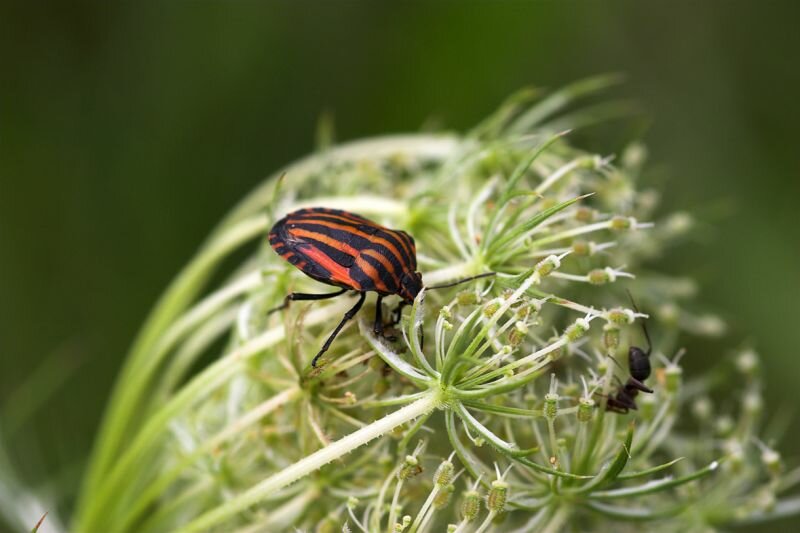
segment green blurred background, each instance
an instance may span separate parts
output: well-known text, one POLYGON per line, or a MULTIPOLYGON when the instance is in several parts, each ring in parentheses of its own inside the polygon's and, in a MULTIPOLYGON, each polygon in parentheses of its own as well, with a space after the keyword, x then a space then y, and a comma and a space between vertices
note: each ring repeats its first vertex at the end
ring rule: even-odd
MULTIPOLYGON (((0 392, 4 427, 19 471, 31 483, 73 493, 107 397, 129 343, 158 295, 222 215, 265 175, 313 149, 316 125, 323 112, 334 115, 337 141, 431 126, 464 129, 476 123, 513 91, 527 85, 553 88, 595 73, 622 72, 628 81, 610 95, 634 99, 642 110, 638 117, 585 132, 580 139, 606 153, 617 151, 635 134, 642 134, 650 150, 653 182, 664 193, 666 209, 687 209, 704 221, 692 241, 663 259, 663 270, 697 277, 705 306, 731 321, 734 335, 690 351, 689 366, 711 365, 730 350, 751 343, 764 357, 771 410, 795 409, 800 368, 797 306, 800 295, 800 131, 799 4, 795 2, 439 2, 424 3, 308 2, 205 2, 135 5, 3 3, 0 12, 0 392), (45 377, 69 375, 60 386, 45 377), (31 416, 37 398, 46 401, 31 416), (37 371, 46 378, 26 382, 37 371)), ((780 447, 796 466, 800 430, 793 428, 780 447)))

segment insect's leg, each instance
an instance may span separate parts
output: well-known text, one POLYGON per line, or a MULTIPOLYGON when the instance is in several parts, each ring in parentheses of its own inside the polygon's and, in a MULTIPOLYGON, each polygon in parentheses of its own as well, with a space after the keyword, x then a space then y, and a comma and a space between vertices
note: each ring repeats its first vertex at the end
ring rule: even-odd
POLYGON ((355 316, 363 305, 366 297, 366 292, 361 292, 358 302, 349 310, 345 314, 343 318, 326 340, 322 347, 312 360, 311 366, 315 367, 318 360, 328 349, 333 341, 347 322, 355 316))
POLYGON ((629 377, 626 383, 625 387, 640 391, 647 393, 654 393, 653 389, 649 388, 640 381, 632 377, 629 377))
POLYGON ((333 293, 319 294, 297 293, 291 293, 287 295, 281 305, 272 309, 268 310, 266 314, 269 315, 273 313, 287 308, 292 301, 311 300, 321 300, 335 297, 343 294, 348 290, 343 288, 339 291, 333 293))
POLYGON ((402 316, 402 312, 403 308, 409 305, 405 300, 402 300, 392 312, 392 320, 390 323, 391 326, 396 326, 400 321, 402 316))
POLYGON ((628 407, 618 402, 612 398, 609 398, 606 407, 606 411, 611 412, 622 414, 626 414, 630 411, 628 407))
POLYGON ((376 301, 375 320, 374 319, 373 333, 377 336, 383 336, 384 331, 384 327, 382 315, 382 302, 383 296, 379 294, 376 301))

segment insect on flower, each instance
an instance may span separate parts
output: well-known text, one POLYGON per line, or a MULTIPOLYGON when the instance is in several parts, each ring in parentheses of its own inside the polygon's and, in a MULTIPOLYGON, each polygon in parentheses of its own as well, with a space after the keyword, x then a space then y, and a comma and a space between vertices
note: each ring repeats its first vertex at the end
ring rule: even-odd
MULTIPOLYGON (((344 316, 310 363, 315 366, 321 355, 325 353, 345 324, 359 312, 369 291, 378 293, 373 331, 377 335, 383 335, 382 298, 396 294, 401 298, 389 325, 394 325, 399 322, 403 307, 412 303, 423 287, 421 273, 417 271, 415 240, 406 232, 387 228, 358 215, 340 210, 319 207, 296 210, 276 222, 269 232, 269 244, 281 257, 313 279, 325 284, 340 287, 339 291, 323 294, 290 293, 284 299, 283 304, 269 311, 271 313, 284 309, 294 300, 321 300, 339 296, 350 290, 359 295, 359 300, 344 316)), ((450 287, 473 279, 490 276, 495 273, 486 273, 445 284, 428 287, 429 290, 450 287)))
MULTIPOLYGON (((647 387, 643 382, 651 375, 651 364, 649 358, 652 351, 652 343, 646 325, 642 322, 643 331, 648 343, 648 348, 646 352, 637 346, 629 346, 628 356, 630 376, 624 385, 620 385, 615 395, 608 398, 605 410, 625 414, 631 409, 638 409, 635 400, 640 391, 653 394, 653 390, 647 387)), ((629 292, 633 307, 638 313, 638 309, 629 292)))

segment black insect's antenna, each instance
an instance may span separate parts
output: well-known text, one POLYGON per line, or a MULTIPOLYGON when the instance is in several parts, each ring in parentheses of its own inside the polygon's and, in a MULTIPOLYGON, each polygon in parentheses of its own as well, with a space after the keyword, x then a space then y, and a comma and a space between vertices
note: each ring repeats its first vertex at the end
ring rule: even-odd
MULTIPOLYGON (((644 320, 642 320, 641 323, 643 331, 648 343, 648 349, 646 354, 649 358, 652 350, 652 343, 644 320)), ((633 307, 637 314, 639 310, 630 291, 626 289, 626 291, 631 301, 633 307)))
POLYGON ((453 282, 442 284, 426 287, 426 290, 433 290, 447 288, 451 287, 470 281, 481 278, 491 277, 497 274, 494 272, 489 272, 461 279, 453 282))

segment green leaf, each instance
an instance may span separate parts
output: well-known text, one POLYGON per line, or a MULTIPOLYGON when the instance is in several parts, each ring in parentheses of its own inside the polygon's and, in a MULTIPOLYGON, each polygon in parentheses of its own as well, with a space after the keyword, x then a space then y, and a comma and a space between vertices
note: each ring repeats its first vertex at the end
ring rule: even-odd
POLYGON ((532 107, 518 118, 508 129, 509 134, 524 134, 577 99, 620 83, 622 79, 621 75, 608 74, 580 80, 569 85, 555 92, 532 107))
POLYGON ((626 480, 633 479, 650 475, 654 474, 672 467, 674 465, 684 459, 682 456, 673 460, 663 464, 647 469, 639 471, 621 475, 616 478, 619 480, 626 480))
POLYGON ((515 417, 533 418, 542 417, 544 413, 539 409, 535 410, 490 404, 485 402, 477 401, 463 401, 464 405, 477 410, 515 417))
POLYGON ((589 501, 584 504, 584 507, 610 518, 626 521, 650 521, 675 515, 681 512, 686 507, 682 505, 655 510, 645 507, 617 506, 596 502, 589 501))
POLYGON ((666 478, 649 482, 639 486, 618 489, 605 491, 596 491, 591 494, 591 498, 610 499, 614 499, 645 495, 659 492, 685 484, 710 474, 718 468, 720 462, 714 461, 704 468, 685 476, 678 478, 666 478))
POLYGON ((511 229, 504 232, 502 236, 491 243, 487 256, 490 257, 515 241, 555 214, 570 206, 578 201, 590 196, 594 193, 589 193, 571 199, 558 204, 545 210, 523 223, 511 229))
POLYGON ((445 424, 450 443, 463 466, 476 481, 491 470, 476 457, 471 452, 461 441, 458 436, 455 421, 455 416, 452 410, 447 410, 445 414, 445 424))
POLYGON ((390 367, 401 375, 407 378, 419 386, 425 386, 430 382, 430 378, 423 374, 421 370, 408 363, 396 353, 383 343, 382 339, 377 338, 372 331, 372 327, 368 325, 365 320, 359 320, 359 331, 375 351, 390 367))
POLYGON ((420 332, 424 319, 424 302, 426 291, 423 289, 417 296, 412 304, 411 315, 412 318, 408 322, 406 333, 408 337, 407 342, 414 358, 427 375, 433 378, 439 377, 439 373, 430 365, 424 354, 420 341, 420 332))
POLYGON ((493 139, 500 135, 514 117, 519 114, 523 106, 534 100, 541 92, 534 88, 528 87, 515 92, 502 103, 495 112, 478 124, 468 135, 469 137, 493 139))
POLYGON ((587 494, 597 488, 614 481, 622 471, 630 458, 630 452, 634 429, 633 422, 629 426, 625 439, 618 453, 613 461, 602 470, 600 474, 584 485, 576 489, 568 491, 571 494, 587 494))
POLYGON ((555 142, 568 133, 568 131, 563 131, 549 137, 548 139, 536 146, 529 156, 517 165, 509 178, 505 186, 505 191, 498 202, 498 207, 503 205, 508 202, 514 192, 517 184, 525 174, 536 159, 549 147, 555 142))

